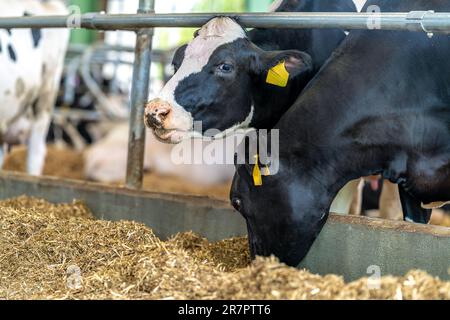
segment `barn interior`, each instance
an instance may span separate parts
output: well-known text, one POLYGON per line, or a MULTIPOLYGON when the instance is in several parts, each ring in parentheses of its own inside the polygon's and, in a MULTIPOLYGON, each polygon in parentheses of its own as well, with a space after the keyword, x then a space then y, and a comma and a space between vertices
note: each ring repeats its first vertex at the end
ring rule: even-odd
MULTIPOLYGON (((359 183, 360 199, 355 199, 349 216, 334 215, 304 262, 297 268, 288 267, 275 257, 250 259, 244 221, 230 205, 230 189, 235 170, 233 164, 177 164, 173 160, 175 146, 161 142, 147 128, 142 186, 132 186, 127 175, 132 88, 136 38, 136 31, 106 31, 75 29, 71 33, 50 127, 46 138, 47 150, 42 175, 34 177, 27 174, 27 144, 4 144, 5 155, 0 180, 0 299, 330 299, 450 299, 450 207, 434 209, 428 226, 405 223, 399 200, 386 209, 380 208, 380 198, 398 198, 396 189, 388 188, 388 182, 376 176, 363 178, 359 183), (377 264, 382 267, 378 278, 377 264), (411 244, 421 240, 421 246, 411 244)), ((147 102, 155 98, 174 73, 172 59, 177 48, 190 41, 197 28, 154 28, 152 44, 149 95, 147 102)), ((273 0, 156 0, 155 13, 269 12, 273 0)), ((72 13, 103 12, 107 14, 135 14, 140 0, 71 0, 66 3, 72 13)), ((366 1, 356 0, 359 10, 366 1)))

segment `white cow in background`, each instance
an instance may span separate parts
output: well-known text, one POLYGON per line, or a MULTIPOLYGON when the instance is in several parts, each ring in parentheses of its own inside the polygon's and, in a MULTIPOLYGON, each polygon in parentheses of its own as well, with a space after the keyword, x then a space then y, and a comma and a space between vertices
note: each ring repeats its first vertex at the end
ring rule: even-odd
MULTIPOLYGON (((226 142, 219 140, 208 142, 204 141, 197 145, 193 145, 193 140, 187 140, 176 146, 162 143, 156 139, 149 129, 147 131, 146 140, 144 168, 158 173, 162 175, 175 176, 197 185, 208 186, 223 183, 231 180, 234 174, 235 169, 233 164, 181 164, 174 160, 173 148, 183 149, 187 150, 192 147, 191 152, 198 155, 203 153, 207 145, 215 150, 220 150, 229 154, 234 155, 234 149, 230 147, 227 148, 226 142)), ((127 123, 116 126, 108 132, 108 134, 86 150, 84 154, 85 162, 85 177, 92 180, 108 183, 125 181, 127 157, 128 136, 129 128, 127 123)), ((225 154, 217 154, 218 157, 223 158, 225 154)))
MULTIPOLYGON (((0 29, 0 169, 2 165, 7 145, 28 143, 27 172, 33 175, 41 175, 46 153, 46 139, 63 69, 64 60, 69 38, 69 29, 14 29, 10 30, 0 29)), ((64 15, 68 13, 63 0, 22 0, 18 1, 0 0, 0 17, 12 16, 17 17, 33 15, 64 15)))

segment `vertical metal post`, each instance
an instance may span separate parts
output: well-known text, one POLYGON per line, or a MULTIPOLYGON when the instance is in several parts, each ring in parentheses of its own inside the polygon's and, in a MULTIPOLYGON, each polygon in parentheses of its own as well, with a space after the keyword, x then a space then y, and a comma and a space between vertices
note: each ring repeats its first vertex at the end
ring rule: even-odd
MULTIPOLYGON (((129 137, 128 154, 126 183, 127 187, 138 189, 142 187, 145 144, 145 126, 143 121, 145 105, 148 100, 149 90, 152 43, 153 33, 153 29, 142 29, 137 31, 137 36, 135 52, 135 60, 134 64, 132 85, 131 92, 131 108, 129 137)), ((138 13, 154 13, 155 0, 140 0, 138 13)))

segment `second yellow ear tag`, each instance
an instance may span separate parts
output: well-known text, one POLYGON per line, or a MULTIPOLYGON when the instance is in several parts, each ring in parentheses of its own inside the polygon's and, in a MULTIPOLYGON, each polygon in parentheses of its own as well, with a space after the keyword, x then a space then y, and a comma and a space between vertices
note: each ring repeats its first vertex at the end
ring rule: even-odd
POLYGON ((286 71, 285 61, 280 62, 280 63, 269 70, 268 73, 266 81, 269 85, 270 84, 281 87, 286 87, 288 83, 289 79, 289 74, 287 70, 286 71))
POLYGON ((254 185, 257 186, 262 186, 263 182, 262 181, 262 176, 261 171, 259 167, 259 159, 258 155, 255 155, 255 164, 253 170, 253 175, 254 185))

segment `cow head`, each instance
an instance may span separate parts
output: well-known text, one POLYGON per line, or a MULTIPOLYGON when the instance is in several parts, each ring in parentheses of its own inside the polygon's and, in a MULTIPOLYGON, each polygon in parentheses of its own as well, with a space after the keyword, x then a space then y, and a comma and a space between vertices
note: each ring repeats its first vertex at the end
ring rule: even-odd
POLYGON ((332 198, 327 197, 327 193, 315 179, 309 179, 299 174, 298 169, 289 168, 289 163, 281 161, 277 175, 263 177, 263 185, 255 186, 252 173, 255 166, 248 164, 237 165, 230 194, 230 199, 233 206, 245 219, 247 224, 249 245, 252 258, 256 256, 264 256, 275 255, 283 262, 291 266, 297 266, 303 260, 322 228, 327 218, 332 198))
MULTIPOLYGON (((266 81, 270 69, 282 63, 289 75, 289 82, 312 70, 311 58, 306 54, 298 51, 264 51, 251 42, 247 37, 245 30, 231 18, 221 17, 213 19, 196 32, 195 38, 188 44, 178 49, 173 60, 175 73, 156 98, 147 104, 144 119, 147 126, 153 129, 154 133, 162 142, 177 143, 187 138, 198 136, 207 136, 222 137, 239 129, 252 127, 255 123, 259 123, 272 116, 268 110, 258 110, 252 95, 256 84, 263 84, 267 86, 266 81), (201 129, 193 124, 201 121, 201 129), (210 129, 216 129, 213 134, 210 129)), ((275 90, 283 90, 283 88, 273 86, 275 90)), ((259 91, 265 91, 264 87, 259 86, 259 91)))

